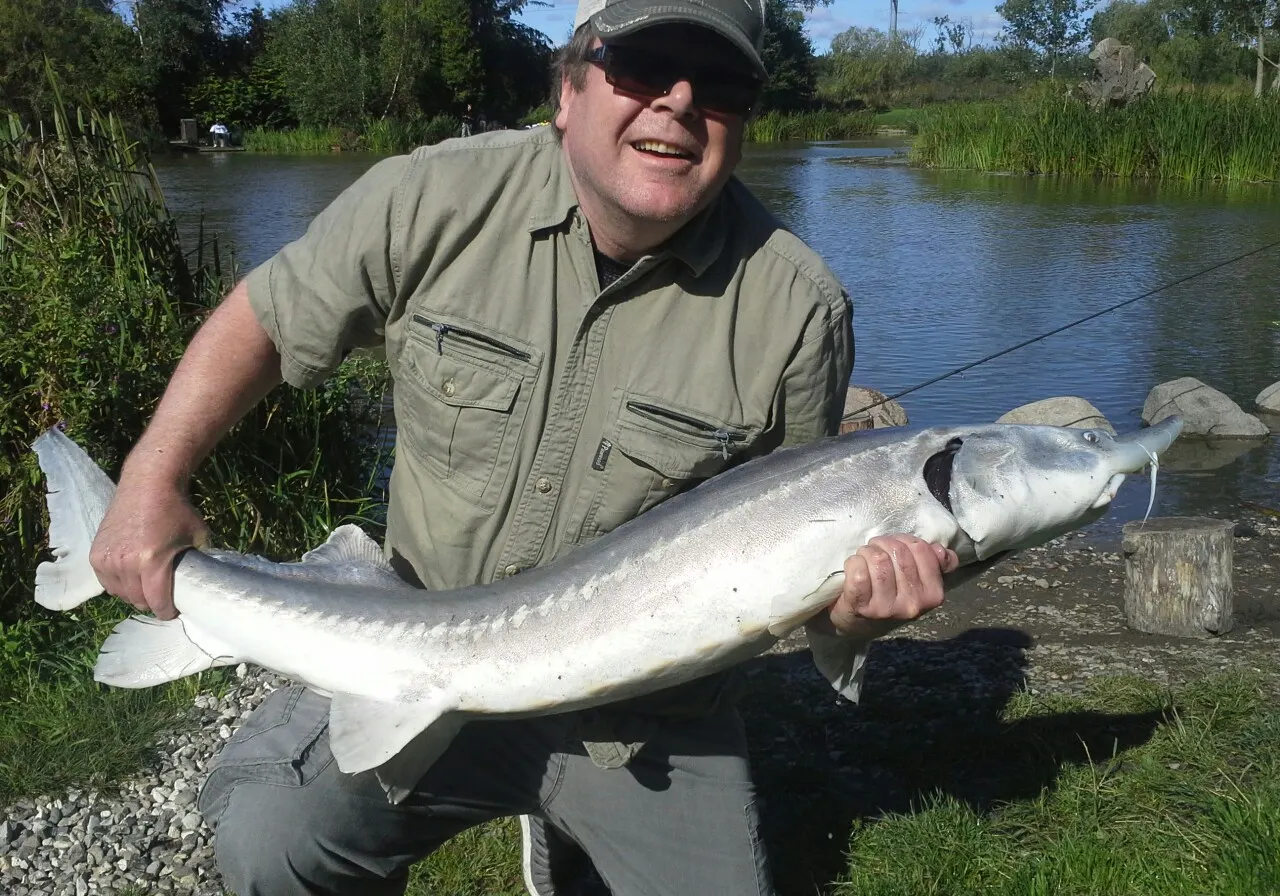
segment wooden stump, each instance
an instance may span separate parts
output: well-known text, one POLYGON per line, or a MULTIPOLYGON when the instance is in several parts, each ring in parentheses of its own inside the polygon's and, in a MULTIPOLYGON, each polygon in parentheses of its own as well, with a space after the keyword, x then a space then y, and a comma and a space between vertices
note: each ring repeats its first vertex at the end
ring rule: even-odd
POLYGON ((1136 630, 1151 633, 1203 638, 1225 633, 1233 627, 1233 596, 1232 573, 1234 524, 1230 521, 1197 517, 1166 517, 1126 523, 1123 528, 1123 549, 1126 571, 1125 609, 1129 625, 1136 630))

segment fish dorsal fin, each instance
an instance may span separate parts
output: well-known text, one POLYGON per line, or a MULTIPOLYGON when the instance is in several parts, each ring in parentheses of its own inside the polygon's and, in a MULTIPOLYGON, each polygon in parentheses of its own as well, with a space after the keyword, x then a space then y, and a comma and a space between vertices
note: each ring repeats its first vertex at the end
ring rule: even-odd
POLYGON ((383 556, 382 550, 375 540, 365 533, 359 526, 352 524, 345 524, 334 529, 323 544, 305 553, 298 562, 305 564, 312 563, 342 564, 349 563, 361 563, 382 568, 394 574, 393 569, 383 556))
POLYGON ((444 750, 457 732, 461 723, 447 715, 448 708, 443 701, 430 699, 412 702, 394 702, 337 692, 332 699, 330 709, 330 747, 340 770, 346 773, 356 773, 376 768, 390 762, 411 742, 415 742, 415 750, 404 760, 417 759, 422 767, 416 771, 419 777, 444 750), (424 741, 438 741, 433 748, 424 752, 421 747, 424 741), (438 737, 427 736, 436 733, 442 736, 438 737))
POLYGON ((407 596, 418 596, 422 590, 404 581, 385 558, 376 542, 355 524, 345 524, 334 530, 323 544, 304 554, 299 561, 277 562, 257 556, 218 550, 206 550, 206 554, 224 563, 248 569, 273 577, 311 581, 332 585, 347 585, 399 592, 407 596))

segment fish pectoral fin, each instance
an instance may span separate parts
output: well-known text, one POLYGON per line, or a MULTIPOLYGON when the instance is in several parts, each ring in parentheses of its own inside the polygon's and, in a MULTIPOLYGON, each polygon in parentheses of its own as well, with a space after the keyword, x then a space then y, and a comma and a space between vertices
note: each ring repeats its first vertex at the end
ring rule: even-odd
POLYGON ((240 657, 208 649, 191 640, 181 617, 168 621, 142 616, 134 616, 118 624, 103 643, 94 668, 94 679, 99 682, 125 688, 149 687, 176 680, 211 668, 240 662, 240 657))
MULTIPOLYGON (((356 773, 376 768, 389 762, 416 738, 440 722, 448 711, 441 701, 393 702, 348 694, 338 693, 333 695, 330 708, 330 746, 339 768, 343 773, 356 773)), ((456 727, 448 736, 451 741, 456 727)))
POLYGON ((813 591, 798 600, 786 594, 778 596, 773 603, 768 628, 770 634, 779 638, 785 637, 798 626, 810 618, 819 610, 833 602, 839 595, 843 589, 845 578, 844 571, 840 570, 831 574, 813 591))
POLYGON ((852 702, 858 702, 866 660, 870 647, 870 641, 852 639, 818 629, 815 625, 810 624, 805 626, 810 648, 816 666, 839 694, 852 702))

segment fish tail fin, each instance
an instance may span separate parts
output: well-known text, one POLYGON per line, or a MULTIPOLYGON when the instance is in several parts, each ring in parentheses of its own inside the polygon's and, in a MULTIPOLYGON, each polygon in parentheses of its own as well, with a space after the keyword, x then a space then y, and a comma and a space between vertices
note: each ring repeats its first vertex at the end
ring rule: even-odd
POLYGON ((145 688, 176 680, 218 666, 229 665, 240 661, 237 657, 212 651, 192 641, 182 619, 160 620, 151 617, 135 616, 118 624, 103 643, 94 669, 94 679, 101 683, 127 688, 145 688))
POLYGON ((54 561, 41 563, 36 570, 35 599, 42 606, 56 610, 69 610, 102 593, 103 588, 89 562, 90 547, 115 491, 115 485, 96 463, 74 442, 57 428, 51 428, 39 437, 32 445, 47 481, 47 504, 50 516, 49 539, 54 561))

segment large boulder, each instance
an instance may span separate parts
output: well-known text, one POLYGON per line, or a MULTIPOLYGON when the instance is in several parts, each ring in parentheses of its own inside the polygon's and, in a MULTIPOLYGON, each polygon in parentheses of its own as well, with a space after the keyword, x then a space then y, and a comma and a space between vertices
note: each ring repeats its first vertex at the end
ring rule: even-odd
POLYGON ((1183 436, 1211 436, 1215 438, 1261 438, 1269 435, 1269 428, 1255 417, 1245 412, 1225 394, 1192 377, 1183 377, 1158 385, 1152 389, 1143 405, 1142 418, 1147 424, 1154 424, 1174 414, 1181 415, 1184 421, 1183 436))
POLYGON ((888 399, 885 394, 876 390, 857 386, 850 386, 847 391, 844 407, 844 415, 860 411, 875 403, 876 406, 867 411, 871 419, 871 428, 877 429, 895 426, 904 426, 908 424, 908 418, 906 412, 896 400, 888 399))
POLYGON ((1154 71, 1144 62, 1137 59, 1133 48, 1113 38, 1106 38, 1097 44, 1089 54, 1095 65, 1096 73, 1093 79, 1080 85, 1081 90, 1095 107, 1110 105, 1122 106, 1143 96, 1149 92, 1156 79, 1154 71))
POLYGON ((1085 399, 1073 396, 1061 396, 1041 400, 1015 408, 1001 416, 996 422, 1002 424, 1037 424, 1090 429, 1103 429, 1114 434, 1116 430, 1098 409, 1085 399))
POLYGON ((1280 382, 1276 382, 1262 391, 1255 399, 1255 404, 1259 410, 1274 414, 1280 414, 1280 382))

